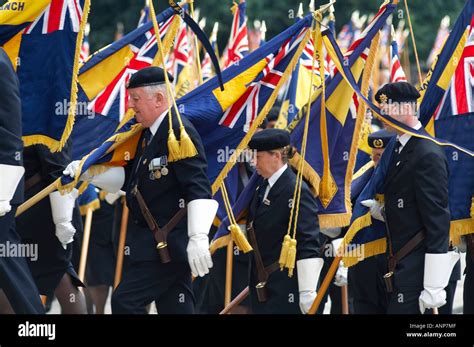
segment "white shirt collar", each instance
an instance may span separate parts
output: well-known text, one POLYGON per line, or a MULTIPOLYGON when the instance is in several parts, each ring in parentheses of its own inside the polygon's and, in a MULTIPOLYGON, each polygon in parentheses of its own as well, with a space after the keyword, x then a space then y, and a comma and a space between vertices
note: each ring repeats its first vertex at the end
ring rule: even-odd
POLYGON ((155 121, 150 127, 150 131, 152 134, 154 136, 162 123, 168 112, 168 110, 165 110, 155 121))
POLYGON ((273 186, 283 173, 288 167, 288 164, 286 164, 283 166, 272 175, 268 180, 269 186, 270 188, 273 187, 273 186))
MULTIPOLYGON (((401 148, 403 148, 412 136, 412 135, 405 133, 401 135, 397 135, 397 138, 398 140, 401 144, 401 148)), ((422 128, 422 124, 418 121, 418 122, 413 128, 416 130, 418 130, 422 128)), ((401 152, 401 149, 400 150, 401 152)))

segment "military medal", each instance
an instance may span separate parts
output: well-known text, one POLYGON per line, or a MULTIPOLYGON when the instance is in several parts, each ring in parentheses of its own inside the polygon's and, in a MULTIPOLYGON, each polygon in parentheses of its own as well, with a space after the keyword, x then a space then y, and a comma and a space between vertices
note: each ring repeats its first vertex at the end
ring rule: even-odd
POLYGON ((155 172, 150 172, 149 175, 149 179, 151 180, 155 180, 154 173, 155 172))
POLYGON ((161 170, 161 175, 166 176, 168 174, 169 170, 168 171, 167 167, 162 167, 161 170))
POLYGON ((155 170, 153 174, 155 179, 160 179, 162 175, 160 171, 161 170, 155 170))

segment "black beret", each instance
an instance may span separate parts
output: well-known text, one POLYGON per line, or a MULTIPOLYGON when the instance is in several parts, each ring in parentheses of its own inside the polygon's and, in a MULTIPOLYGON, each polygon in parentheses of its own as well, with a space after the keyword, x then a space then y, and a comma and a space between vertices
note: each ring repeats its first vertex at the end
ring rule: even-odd
POLYGON ((392 137, 396 134, 385 129, 383 129, 372 133, 368 136, 368 145, 372 148, 385 148, 392 137))
POLYGON ((386 84, 376 93, 375 98, 378 103, 401 102, 416 102, 420 95, 417 89, 408 82, 396 82, 386 84))
MULTIPOLYGON (((157 85, 165 83, 165 78, 163 69, 158 67, 150 66, 152 67, 147 67, 140 70, 136 72, 131 76, 127 86, 128 90, 129 89, 148 86, 157 85)), ((170 82, 175 81, 172 75, 168 73, 168 77, 170 82)))
POLYGON ((290 144, 290 134, 285 130, 271 128, 273 129, 266 129, 259 132, 254 135, 249 143, 249 148, 253 150, 260 151, 268 151, 282 148, 290 144))

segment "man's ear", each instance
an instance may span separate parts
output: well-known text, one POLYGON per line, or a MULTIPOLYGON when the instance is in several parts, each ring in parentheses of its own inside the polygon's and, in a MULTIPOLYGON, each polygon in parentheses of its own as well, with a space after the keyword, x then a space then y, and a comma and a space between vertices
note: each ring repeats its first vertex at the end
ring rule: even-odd
POLYGON ((276 151, 274 152, 278 159, 281 160, 282 160, 282 152, 278 150, 279 151, 276 151))
POLYGON ((156 96, 157 106, 159 106, 159 107, 163 105, 164 101, 164 96, 162 92, 160 91, 156 93, 156 96))

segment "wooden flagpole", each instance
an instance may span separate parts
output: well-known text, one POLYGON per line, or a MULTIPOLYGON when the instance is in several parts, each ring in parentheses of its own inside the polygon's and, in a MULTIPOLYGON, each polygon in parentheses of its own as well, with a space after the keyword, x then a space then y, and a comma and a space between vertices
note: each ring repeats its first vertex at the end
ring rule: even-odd
POLYGON ((85 277, 86 267, 88 254, 90 237, 93 212, 92 208, 87 208, 85 221, 83 241, 82 242, 80 262, 79 267, 79 271, 78 275, 80 280, 84 283, 85 277))
POLYGON ((226 266, 226 274, 225 289, 224 306, 226 306, 231 303, 232 289, 232 284, 233 262, 233 253, 234 243, 232 239, 228 243, 227 247, 226 266))
POLYGON ((51 193, 55 191, 59 182, 60 179, 57 179, 56 181, 52 183, 37 194, 29 199, 18 207, 16 214, 16 217, 20 216, 20 215, 33 206, 39 202, 51 193))
POLYGON ((407 0, 404 0, 407 17, 407 19, 412 40, 413 46, 417 67, 420 88, 423 84, 421 72, 421 71, 417 49, 416 43, 412 26, 411 21, 407 0))
POLYGON ((122 199, 123 208, 122 213, 120 233, 119 239, 119 243, 117 251, 117 260, 115 272, 114 289, 118 286, 121 280, 123 265, 124 253, 128 222, 129 210, 126 204, 126 198, 125 195, 122 199))

